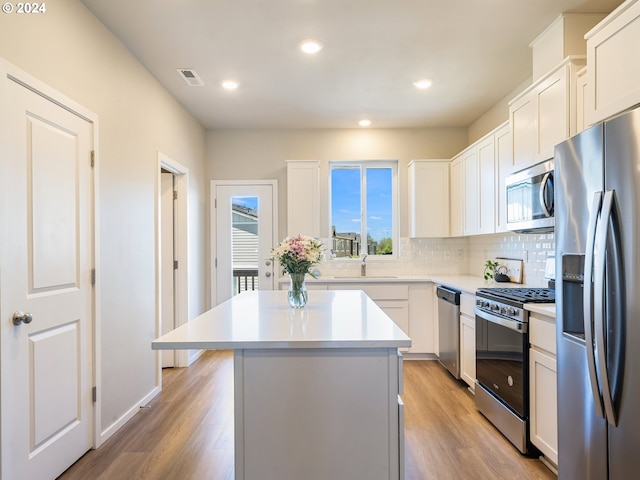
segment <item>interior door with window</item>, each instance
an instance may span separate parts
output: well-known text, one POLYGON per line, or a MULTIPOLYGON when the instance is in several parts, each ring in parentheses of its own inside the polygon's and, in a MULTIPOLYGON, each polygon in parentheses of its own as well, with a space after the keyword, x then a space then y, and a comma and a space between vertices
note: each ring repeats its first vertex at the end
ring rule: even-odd
POLYGON ((213 181, 211 185, 212 205, 212 285, 212 304, 217 305, 246 290, 271 290, 275 288, 275 279, 277 271, 269 257, 276 242, 277 222, 277 207, 274 203, 277 198, 277 183, 273 181, 238 183, 213 181))

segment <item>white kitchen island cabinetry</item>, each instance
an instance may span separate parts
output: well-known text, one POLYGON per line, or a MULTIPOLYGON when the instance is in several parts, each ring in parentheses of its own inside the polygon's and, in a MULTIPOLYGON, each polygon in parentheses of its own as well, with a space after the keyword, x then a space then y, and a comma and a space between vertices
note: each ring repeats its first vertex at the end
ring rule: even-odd
POLYGON ((587 62, 589 66, 587 74, 587 122, 590 126, 640 103, 640 56, 637 49, 640 44, 640 0, 627 0, 585 35, 587 42, 587 62))
POLYGON ((427 238, 432 237, 441 238, 450 236, 449 193, 450 160, 414 160, 409 163, 409 197, 410 219, 410 238, 427 238))
POLYGON ((512 140, 513 161, 517 171, 554 157, 554 146, 577 132, 576 115, 576 72, 585 65, 585 56, 568 56, 560 65, 512 100, 509 105, 509 112, 512 140))
POLYGON ((397 348, 410 346, 410 340, 363 291, 314 291, 304 309, 288 308, 286 291, 251 291, 238 295, 153 342, 152 349, 234 349, 235 480, 320 480, 346 478, 355 480, 402 479, 404 456, 401 360, 397 348))
POLYGON ((531 442, 553 463, 557 466, 558 458, 557 411, 557 380, 556 357, 556 326, 553 318, 536 313, 531 313, 529 318, 530 346, 530 432, 531 442))

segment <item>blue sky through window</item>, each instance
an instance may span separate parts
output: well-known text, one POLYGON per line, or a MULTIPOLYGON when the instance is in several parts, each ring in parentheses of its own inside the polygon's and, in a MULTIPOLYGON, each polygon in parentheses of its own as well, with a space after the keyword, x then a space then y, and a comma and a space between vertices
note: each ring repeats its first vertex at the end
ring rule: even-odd
POLYGON ((243 197, 235 196, 231 198, 233 204, 256 210, 258 209, 258 197, 243 197))
MULTIPOLYGON (((359 168, 333 168, 331 174, 332 210, 331 215, 332 223, 338 233, 355 232, 361 232, 361 174, 359 168)), ((375 241, 392 236, 392 170, 388 168, 366 168, 366 193, 367 229, 368 233, 375 241)))

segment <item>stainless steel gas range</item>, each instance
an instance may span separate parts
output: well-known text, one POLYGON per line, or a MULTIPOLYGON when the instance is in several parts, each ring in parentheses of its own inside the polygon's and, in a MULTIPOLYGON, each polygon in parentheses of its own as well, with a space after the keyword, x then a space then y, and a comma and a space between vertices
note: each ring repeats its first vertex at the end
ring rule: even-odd
POLYGON ((476 319, 476 376, 475 403, 480 412, 488 419, 524 454, 537 456, 538 452, 530 442, 529 433, 529 348, 528 311, 523 308, 525 303, 553 303, 555 299, 555 290, 547 288, 483 288, 476 291, 475 315, 476 319))

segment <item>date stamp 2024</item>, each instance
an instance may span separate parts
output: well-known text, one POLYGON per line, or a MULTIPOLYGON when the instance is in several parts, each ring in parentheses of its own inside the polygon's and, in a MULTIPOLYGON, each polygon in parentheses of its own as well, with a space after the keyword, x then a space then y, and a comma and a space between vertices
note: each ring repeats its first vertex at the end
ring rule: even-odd
POLYGON ((17 14, 42 14, 46 13, 46 2, 29 2, 25 3, 21 2, 14 3, 8 2, 2 3, 1 9, 3 13, 8 14, 14 13, 17 14))

